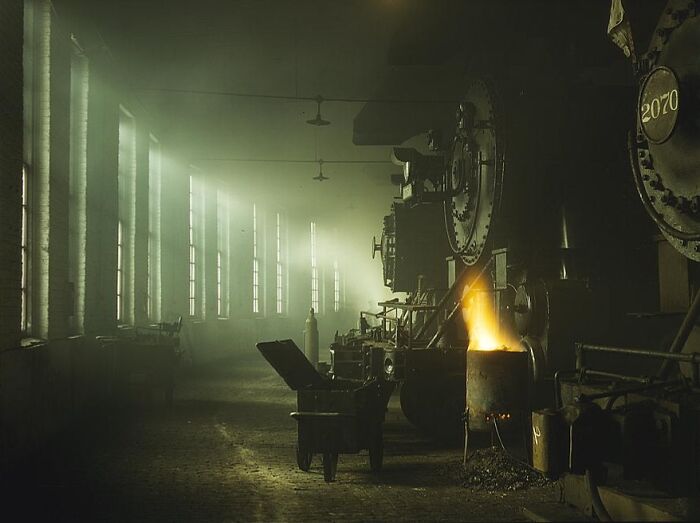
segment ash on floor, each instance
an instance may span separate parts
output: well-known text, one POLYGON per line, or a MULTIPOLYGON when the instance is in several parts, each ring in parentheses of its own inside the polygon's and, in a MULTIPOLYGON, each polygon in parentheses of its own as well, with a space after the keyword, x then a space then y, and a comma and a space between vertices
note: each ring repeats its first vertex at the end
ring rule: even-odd
POLYGON ((465 466, 459 465, 459 479, 463 486, 476 490, 499 491, 512 491, 547 485, 550 481, 544 476, 511 456, 498 446, 477 450, 471 454, 465 466))

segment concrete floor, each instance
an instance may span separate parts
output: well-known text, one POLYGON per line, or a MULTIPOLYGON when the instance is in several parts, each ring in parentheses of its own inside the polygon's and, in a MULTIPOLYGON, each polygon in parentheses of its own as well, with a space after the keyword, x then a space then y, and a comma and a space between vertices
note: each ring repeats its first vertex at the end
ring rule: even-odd
POLYGON ((461 456, 460 448, 445 448, 419 435, 403 418, 396 398, 392 398, 385 428, 385 467, 379 478, 370 474, 367 453, 340 456, 336 483, 325 484, 319 458, 315 458, 309 474, 298 470, 295 462, 296 422, 287 416, 295 406, 296 396, 261 358, 247 361, 228 361, 186 373, 178 383, 173 409, 145 409, 136 416, 111 418, 94 426, 86 426, 52 454, 2 487, 3 513, 11 509, 25 520, 102 521, 253 521, 494 520, 523 520, 522 505, 529 502, 554 500, 554 486, 507 493, 472 492, 458 485, 455 470, 461 456))

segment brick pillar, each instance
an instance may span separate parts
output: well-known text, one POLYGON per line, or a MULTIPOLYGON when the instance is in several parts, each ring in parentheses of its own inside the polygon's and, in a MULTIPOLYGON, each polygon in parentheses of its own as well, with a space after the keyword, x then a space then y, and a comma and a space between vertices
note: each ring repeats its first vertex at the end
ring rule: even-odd
POLYGON ((134 322, 138 325, 145 325, 148 321, 148 246, 149 224, 149 150, 150 140, 148 128, 137 119, 136 126, 136 168, 135 191, 135 230, 133 267, 134 271, 134 322))
POLYGON ((49 245, 49 319, 47 336, 42 336, 50 339, 67 337, 70 333, 69 319, 73 311, 73 291, 66 277, 69 271, 69 225, 68 220, 69 210, 70 146, 71 44, 68 33, 64 33, 59 26, 54 25, 51 34, 51 62, 50 73, 51 77, 50 166, 49 210, 50 218, 49 245))
POLYGON ((276 286, 277 282, 276 273, 277 254, 276 245, 276 220, 277 216, 276 209, 265 208, 265 214, 264 227, 265 259, 264 276, 265 284, 265 313, 268 318, 273 318, 277 315, 276 308, 276 286))
POLYGON ((31 261, 31 281, 33 290, 31 301, 31 334, 46 339, 62 337, 68 333, 68 317, 70 313, 70 289, 65 276, 68 270, 68 209, 70 108, 70 50, 68 37, 53 27, 53 15, 50 2, 46 0, 38 0, 34 5, 34 26, 33 51, 34 69, 32 137, 32 161, 29 166, 31 193, 32 246, 31 261))
MULTIPOLYGON (((311 303, 311 263, 310 240, 310 220, 303 218, 289 221, 289 282, 288 288, 289 296, 289 314, 300 319, 307 317, 311 303)), ((300 329, 304 327, 302 322, 300 329)))
POLYGON ((22 93, 23 79, 22 56, 23 34, 23 0, 4 0, 0 5, 0 62, 2 66, 3 80, 0 84, 0 222, 2 226, 0 230, 0 350, 19 346, 21 309, 21 181, 23 146, 23 100, 22 93))
POLYGON ((69 253, 69 280, 72 285, 72 313, 71 334, 79 334, 84 332, 85 300, 85 260, 87 219, 86 212, 87 207, 86 190, 86 157, 89 79, 89 68, 88 59, 74 48, 71 59, 71 133, 70 170, 69 230, 70 234, 69 253))
POLYGON ((164 150, 162 163, 161 208, 161 257, 162 315, 163 321, 173 321, 180 315, 187 320, 188 314, 188 273, 189 269, 188 240, 188 192, 189 182, 188 173, 184 163, 171 156, 164 150))
POLYGON ((87 137, 87 221, 85 264, 85 333, 90 334, 104 334, 116 330, 116 288, 118 197, 118 144, 119 108, 109 87, 109 80, 100 57, 92 57, 89 76, 90 86, 88 104, 89 115, 87 137))
POLYGON ((205 183, 202 188, 204 192, 204 243, 203 248, 205 265, 204 270, 204 319, 211 321, 217 320, 217 254, 218 250, 217 209, 217 203, 216 190, 205 183))
POLYGON ((231 251, 230 304, 232 317, 239 318, 250 318, 252 314, 252 274, 253 270, 252 259, 252 204, 240 201, 231 205, 230 211, 231 221, 231 251))

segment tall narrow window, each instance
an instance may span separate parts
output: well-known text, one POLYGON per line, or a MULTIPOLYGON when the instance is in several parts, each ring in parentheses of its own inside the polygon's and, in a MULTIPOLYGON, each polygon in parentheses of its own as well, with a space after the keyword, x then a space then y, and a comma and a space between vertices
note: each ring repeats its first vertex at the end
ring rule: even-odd
POLYGON ((122 221, 119 219, 118 226, 117 251, 117 271, 116 294, 117 301, 116 302, 116 313, 117 321, 121 322, 123 319, 123 303, 124 281, 124 255, 123 232, 123 228, 122 221))
POLYGON ((147 293, 148 293, 147 305, 148 319, 157 322, 161 320, 161 237, 160 233, 161 227, 161 154, 160 143, 152 134, 149 141, 149 210, 148 233, 147 293))
POLYGON ((217 316, 221 317, 223 316, 222 291, 222 254, 220 250, 217 253, 216 283, 217 303, 217 316))
POLYGON ((316 254, 317 244, 316 222, 311 222, 310 232, 311 246, 311 305, 315 312, 319 313, 319 282, 317 260, 316 254))
POLYGON ((195 289, 197 300, 197 306, 195 312, 195 316, 201 319, 205 319, 207 308, 206 298, 207 298, 206 288, 207 266, 205 253, 207 252, 205 229, 206 217, 206 190, 201 175, 197 179, 194 186, 195 194, 195 236, 198 262, 197 269, 197 282, 195 289))
POLYGON ((196 313, 196 255, 195 238, 194 187, 194 179, 191 174, 189 177, 189 296, 189 314, 192 318, 196 313))
POLYGON ((334 311, 339 313, 340 309, 340 274, 338 261, 334 259, 333 269, 334 267, 334 311))
POLYGON ((24 335, 28 330, 28 312, 29 297, 28 293, 29 273, 29 191, 28 174, 26 166, 23 166, 22 173, 22 192, 21 196, 22 202, 21 231, 21 330, 24 335))
POLYGON ((136 210, 135 199, 136 185, 136 137, 134 116, 126 109, 121 107, 119 126, 118 186, 119 195, 118 206, 118 217, 121 228, 121 289, 120 310, 117 315, 121 322, 133 324, 135 317, 134 290, 134 251, 136 231, 136 210))
POLYGON ((217 300, 217 317, 224 318, 229 316, 229 292, 230 270, 229 259, 230 261, 230 234, 229 223, 230 219, 228 203, 226 196, 221 191, 217 191, 217 300))
POLYGON ((284 290, 284 269, 283 262, 282 239, 282 233, 281 216, 279 212, 276 215, 276 310, 277 314, 283 314, 285 309, 284 290))
POLYGON ((257 211, 257 207, 254 203, 253 208, 253 283, 253 298, 252 307, 253 313, 260 313, 260 302, 259 298, 260 284, 260 276, 258 252, 258 232, 257 211))

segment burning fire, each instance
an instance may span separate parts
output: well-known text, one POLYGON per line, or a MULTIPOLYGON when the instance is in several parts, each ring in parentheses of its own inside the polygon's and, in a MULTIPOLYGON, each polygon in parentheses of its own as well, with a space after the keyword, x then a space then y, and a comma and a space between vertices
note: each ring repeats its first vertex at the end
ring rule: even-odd
POLYGON ((468 293, 466 287, 462 299, 462 312, 469 336, 469 350, 483 350, 487 351, 498 350, 521 351, 519 338, 510 333, 506 332, 499 325, 492 293, 475 285, 470 288, 468 293))

